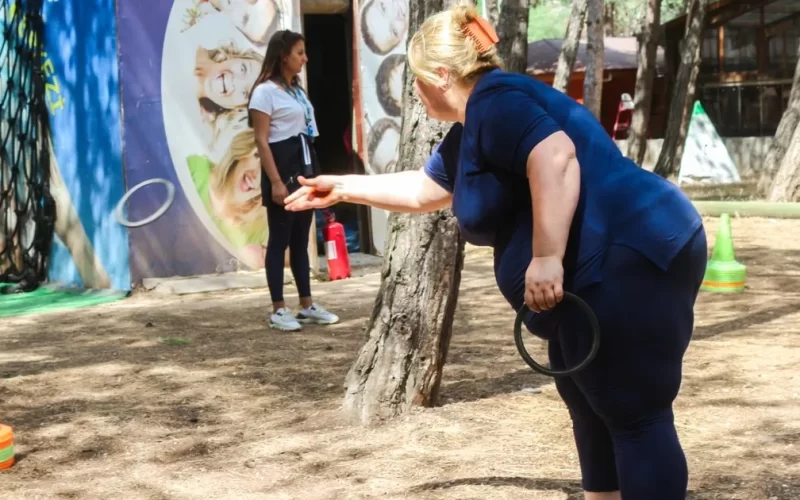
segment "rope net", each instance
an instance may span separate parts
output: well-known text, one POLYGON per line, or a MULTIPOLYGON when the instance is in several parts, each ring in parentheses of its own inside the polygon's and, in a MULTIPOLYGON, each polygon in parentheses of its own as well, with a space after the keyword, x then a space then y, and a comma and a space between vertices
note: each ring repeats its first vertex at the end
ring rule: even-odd
POLYGON ((47 278, 47 264, 52 240, 55 209, 49 186, 50 173, 48 112, 45 97, 45 84, 42 66, 44 47, 44 24, 42 14, 42 0, 0 0, 2 4, 2 39, 0 43, 0 146, 0 293, 32 291, 47 278))

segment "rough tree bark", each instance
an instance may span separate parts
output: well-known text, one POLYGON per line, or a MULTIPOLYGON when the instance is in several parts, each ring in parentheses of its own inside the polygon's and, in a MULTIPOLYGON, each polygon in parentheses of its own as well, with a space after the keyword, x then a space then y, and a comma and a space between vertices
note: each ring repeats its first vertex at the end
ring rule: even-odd
MULTIPOLYGON (((423 215, 393 214, 389 220, 390 232, 385 249, 380 288, 367 329, 367 339, 345 379, 346 391, 343 406, 344 413, 356 421, 366 424, 400 415, 413 406, 432 406, 437 402, 442 370, 446 360, 461 277, 464 243, 454 218, 449 210, 423 215)), ((400 160, 394 170, 419 169, 451 125, 429 119, 413 88, 413 74, 406 68, 404 87, 403 121, 401 131, 400 160)), ((426 17, 445 8, 442 0, 409 0, 410 31, 415 32, 426 17)))
POLYGON ((695 86, 700 64, 700 45, 706 12, 707 0, 691 0, 687 13, 687 23, 681 51, 681 61, 673 89, 668 116, 668 123, 661 151, 654 170, 655 173, 665 178, 676 173, 680 165, 690 114, 693 104, 695 93, 695 86))
POLYGON ((604 0, 588 0, 586 25, 587 33, 587 63, 584 84, 584 104, 599 120, 601 110, 604 62, 604 0))
POLYGON ((768 201, 773 202, 795 202, 800 201, 800 127, 795 127, 794 133, 788 148, 783 157, 779 168, 776 174, 769 194, 768 201))
POLYGON ((553 83, 553 87, 562 92, 567 93, 569 82, 575 63, 587 10, 587 0, 573 0, 571 12, 568 22, 566 33, 563 42, 553 83))
POLYGON ((496 27, 497 27, 499 20, 500 11, 499 10, 499 4, 498 0, 484 0, 485 10, 486 16, 489 23, 496 27))
POLYGON ((503 0, 500 9, 499 21, 496 29, 499 35, 498 50, 504 62, 506 71, 521 73, 525 73, 527 68, 528 28, 530 0, 503 0))
POLYGON ((760 174, 758 187, 760 192, 770 197, 776 174, 789 147, 800 119, 800 59, 798 59, 787 108, 784 112, 778 126, 772 143, 769 149, 760 174))
POLYGON ((627 156, 632 159, 640 166, 644 160, 646 149, 647 134, 652 103, 652 90, 655 71, 660 23, 661 0, 647 0, 646 9, 639 48, 639 57, 635 88, 634 101, 631 124, 629 131, 627 156))

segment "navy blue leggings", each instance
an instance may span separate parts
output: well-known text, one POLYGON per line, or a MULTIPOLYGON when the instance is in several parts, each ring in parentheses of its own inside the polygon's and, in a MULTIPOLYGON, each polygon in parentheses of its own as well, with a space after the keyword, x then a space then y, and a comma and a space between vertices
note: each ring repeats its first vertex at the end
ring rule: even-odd
POLYGON ((310 280, 310 264, 308 254, 309 234, 314 210, 295 212, 286 211, 283 206, 278 205, 270 201, 266 205, 269 232, 265 262, 267 281, 271 297, 273 303, 283 301, 284 261, 286 247, 290 249, 290 265, 300 297, 311 297, 310 280))
MULTIPOLYGON (((584 490, 595 492, 620 491, 624 500, 682 500, 686 498, 688 478, 687 462, 676 431, 672 406, 681 386, 683 358, 693 332, 695 300, 705 271, 707 256, 705 231, 701 228, 664 272, 636 251, 623 246, 613 246, 608 250, 604 264, 604 281, 587 287, 577 294, 593 308, 602 330, 602 341, 597 357, 585 370, 573 376, 555 379, 557 390, 569 409, 579 456, 584 490)), ((559 369, 575 366, 586 357, 591 343, 588 324, 581 312, 566 302, 558 306, 557 337, 549 341, 549 358, 552 367, 559 369)))

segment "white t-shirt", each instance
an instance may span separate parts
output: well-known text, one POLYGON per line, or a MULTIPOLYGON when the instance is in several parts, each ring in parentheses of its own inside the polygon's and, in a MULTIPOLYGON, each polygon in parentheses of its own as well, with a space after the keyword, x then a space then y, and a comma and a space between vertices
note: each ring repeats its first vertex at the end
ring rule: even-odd
POLYGON ((263 112, 271 117, 269 143, 275 143, 301 134, 309 134, 309 127, 306 116, 310 112, 312 134, 313 138, 319 135, 313 107, 303 91, 297 90, 297 99, 271 80, 257 86, 253 91, 248 108, 263 112))

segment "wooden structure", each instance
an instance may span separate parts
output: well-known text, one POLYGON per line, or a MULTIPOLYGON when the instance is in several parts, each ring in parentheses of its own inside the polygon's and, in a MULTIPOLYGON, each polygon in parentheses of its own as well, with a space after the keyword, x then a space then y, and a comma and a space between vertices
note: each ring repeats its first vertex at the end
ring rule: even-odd
MULTIPOLYGON (((797 61, 800 42, 800 0, 719 0, 708 5, 701 49, 701 66, 697 84, 696 98, 700 100, 721 136, 726 137, 754 137, 774 135, 783 112, 786 108, 797 61)), ((686 15, 663 24, 660 40, 665 53, 666 72, 665 89, 671 89, 670 77, 678 73, 681 43, 685 35, 686 15)))
MULTIPOLYGON (((609 135, 622 139, 626 138, 626 134, 615 134, 614 128, 618 118, 623 94, 633 96, 638 64, 638 43, 636 37, 606 37, 604 41, 604 78, 600 120, 609 135)), ((528 74, 548 84, 553 83, 563 40, 547 39, 530 43, 528 49, 528 74)), ((664 61, 664 51, 659 50, 657 61, 657 70, 650 133, 654 137, 663 135, 663 119, 658 119, 665 114, 666 97, 663 91, 665 85, 658 83, 663 79, 664 61)), ((580 42, 576 60, 566 93, 581 103, 583 99, 584 78, 586 67, 586 40, 580 42)), ((629 112, 623 118, 629 120, 629 112)))

